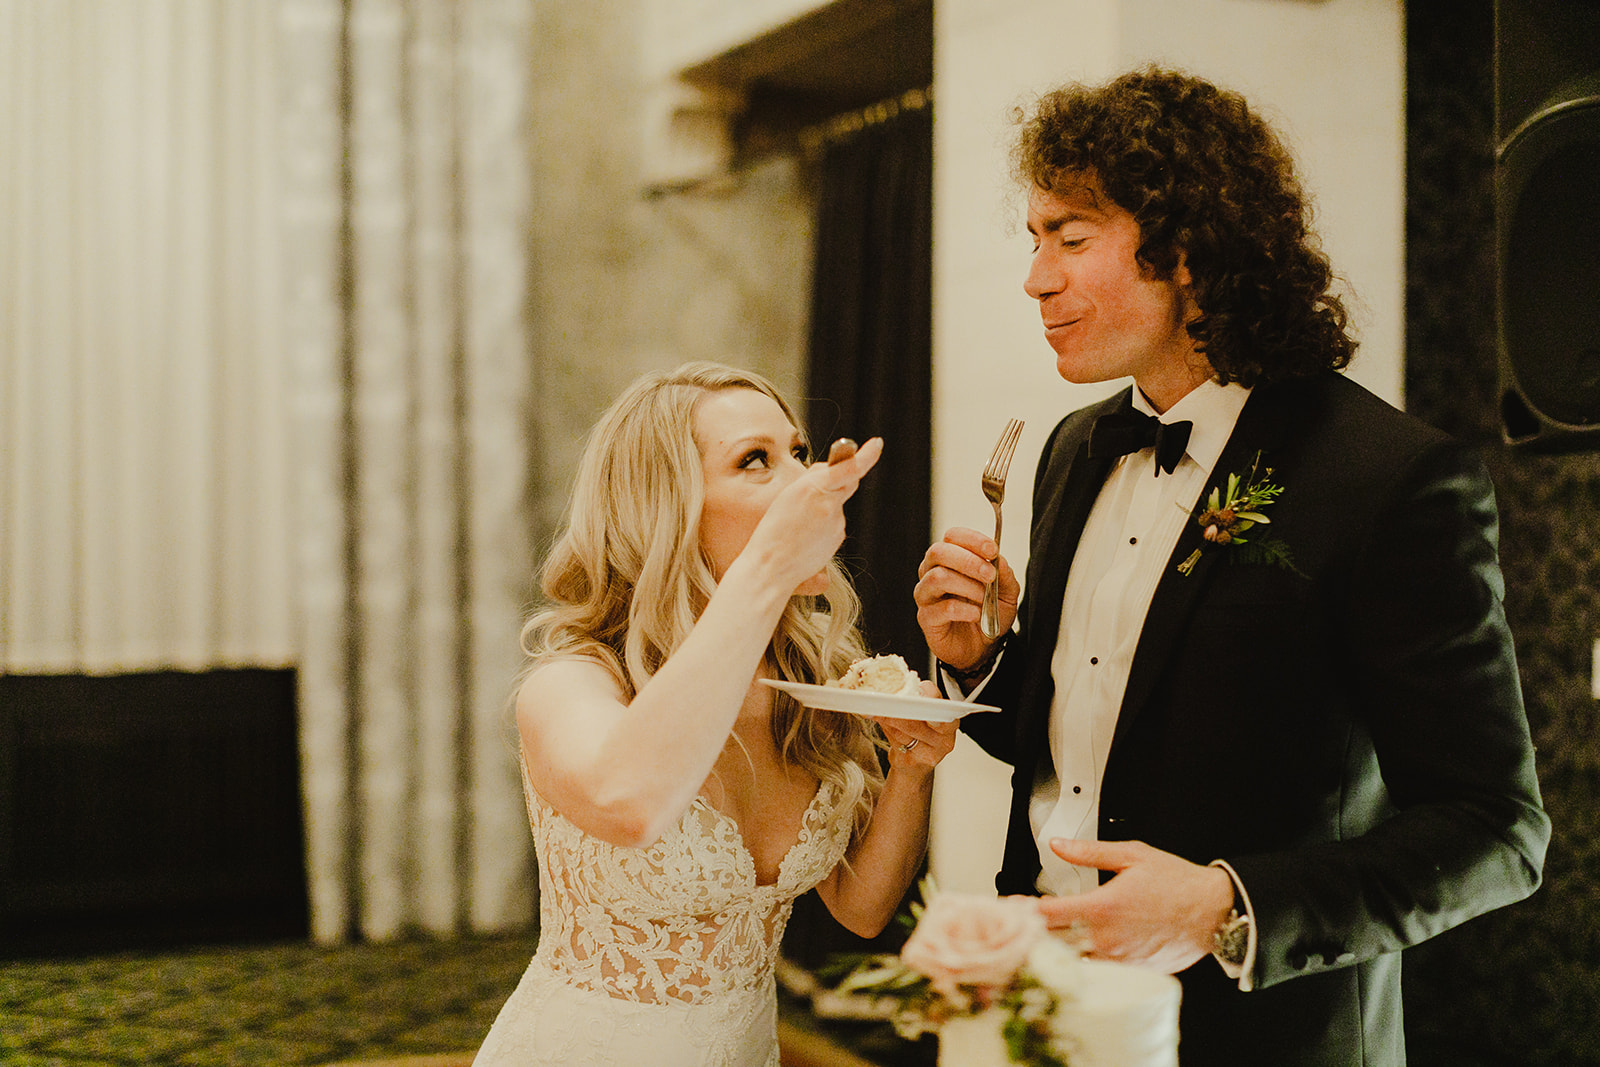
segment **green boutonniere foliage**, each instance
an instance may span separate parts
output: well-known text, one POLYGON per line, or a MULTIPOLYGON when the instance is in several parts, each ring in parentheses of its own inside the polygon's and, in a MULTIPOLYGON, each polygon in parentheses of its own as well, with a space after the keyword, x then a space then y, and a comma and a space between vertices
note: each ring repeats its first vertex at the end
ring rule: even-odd
POLYGON ((1272 468, 1260 468, 1262 454, 1258 451, 1247 474, 1229 473, 1225 487, 1215 487, 1194 514, 1195 521, 1200 525, 1205 543, 1195 549, 1177 568, 1187 577, 1208 547, 1213 545, 1231 549, 1232 556, 1237 562, 1260 563, 1283 567, 1306 578, 1295 564, 1288 545, 1270 534, 1255 533, 1246 537, 1257 526, 1269 525, 1271 520, 1265 513, 1283 491, 1282 487, 1271 482, 1272 468))

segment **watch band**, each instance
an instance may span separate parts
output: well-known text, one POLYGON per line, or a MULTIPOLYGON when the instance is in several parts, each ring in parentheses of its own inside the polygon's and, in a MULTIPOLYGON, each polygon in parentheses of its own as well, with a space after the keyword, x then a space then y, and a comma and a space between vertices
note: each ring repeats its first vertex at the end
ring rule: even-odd
POLYGON ((1010 636, 1009 632, 1000 637, 978 663, 966 669, 956 668, 940 660, 940 667, 964 687, 985 677, 992 668, 994 663, 1005 646, 1010 636))

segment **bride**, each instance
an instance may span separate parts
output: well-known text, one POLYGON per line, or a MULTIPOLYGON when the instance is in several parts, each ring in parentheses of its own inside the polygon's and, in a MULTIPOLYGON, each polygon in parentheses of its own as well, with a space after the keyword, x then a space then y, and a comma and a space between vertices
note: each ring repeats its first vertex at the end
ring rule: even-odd
POLYGON ((811 887, 845 928, 869 938, 889 922, 924 855, 934 766, 953 748, 955 725, 807 710, 757 679, 818 683, 841 674, 863 651, 855 626, 859 603, 833 556, 844 538, 843 504, 882 453, 876 438, 839 463, 812 465, 791 408, 765 379, 717 364, 694 363, 635 382, 608 410, 589 437, 563 532, 543 569, 542 588, 550 605, 523 629, 530 660, 516 699, 524 779, 540 874, 540 929, 536 956, 478 1052, 475 1067, 653 1064, 662 1067, 777 1067, 775 964, 792 901, 811 887), (887 775, 877 753, 887 746, 887 775))

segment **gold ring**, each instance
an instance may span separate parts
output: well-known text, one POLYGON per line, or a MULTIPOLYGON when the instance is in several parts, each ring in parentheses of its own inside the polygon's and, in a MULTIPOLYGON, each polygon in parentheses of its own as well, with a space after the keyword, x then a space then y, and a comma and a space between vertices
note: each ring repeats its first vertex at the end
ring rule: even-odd
POLYGON ((920 743, 920 739, 914 738, 907 743, 898 747, 901 752, 909 752, 920 743))

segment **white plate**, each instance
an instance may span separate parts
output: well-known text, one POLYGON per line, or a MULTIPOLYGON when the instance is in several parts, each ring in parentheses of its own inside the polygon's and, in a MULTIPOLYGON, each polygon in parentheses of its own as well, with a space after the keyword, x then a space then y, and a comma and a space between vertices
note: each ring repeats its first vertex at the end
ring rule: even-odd
POLYGON ((758 679, 764 684, 788 693, 805 706, 826 710, 856 714, 938 722, 954 721, 971 712, 1001 710, 993 706, 918 696, 902 695, 789 682, 769 679, 758 679))

